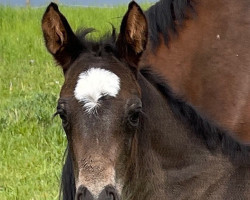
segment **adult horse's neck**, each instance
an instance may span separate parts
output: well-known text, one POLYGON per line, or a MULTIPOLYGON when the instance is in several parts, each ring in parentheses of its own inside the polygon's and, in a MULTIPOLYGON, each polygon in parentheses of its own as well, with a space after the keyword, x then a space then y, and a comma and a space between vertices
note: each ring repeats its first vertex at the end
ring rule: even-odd
MULTIPOLYGON (((171 27, 158 27, 158 33, 162 30, 168 30, 169 36, 168 44, 163 43, 163 33, 157 34, 160 38, 160 45, 152 51, 150 47, 146 51, 142 60, 143 62, 151 65, 167 79, 175 92, 184 96, 190 102, 196 106, 214 120, 218 122, 223 126, 239 134, 238 136, 244 141, 250 141, 249 134, 250 128, 249 124, 250 114, 249 88, 250 72, 249 68, 250 62, 249 51, 250 41, 249 37, 250 33, 250 17, 249 13, 250 5, 250 1, 240 0, 200 0, 193 4, 195 12, 190 14, 188 20, 182 21, 183 26, 176 26, 177 34, 171 34, 171 27)), ((160 23, 160 25, 164 25, 165 19, 160 19, 149 17, 150 24, 160 23)), ((150 40, 149 46, 155 41, 150 40)), ((150 17, 150 10, 147 12, 150 17)), ((178 1, 181 2, 189 2, 187 1, 178 1)))
MULTIPOLYGON (((146 79, 143 75, 139 74, 138 77, 140 86, 142 89, 142 101, 144 112, 141 132, 138 133, 137 138, 138 145, 137 150, 136 170, 134 175, 130 178, 138 179, 135 182, 130 180, 130 184, 135 183, 135 185, 127 185, 127 191, 129 191, 131 196, 134 195, 134 199, 143 199, 147 200, 156 199, 184 199, 182 198, 192 199, 194 194, 196 199, 203 199, 207 196, 206 190, 213 186, 218 185, 218 190, 224 191, 226 183, 231 177, 237 167, 230 162, 228 157, 223 154, 219 148, 212 153, 207 147, 202 140, 195 135, 189 125, 182 122, 173 111, 168 100, 150 81, 146 79), (147 192, 139 192, 142 190, 147 192)), ((240 176, 243 180, 246 172, 244 169, 240 176)), ((245 193, 240 194, 236 194, 245 197, 245 193)), ((239 183, 241 187, 245 183, 239 183)), ((214 192, 212 189, 211 194, 214 192)))

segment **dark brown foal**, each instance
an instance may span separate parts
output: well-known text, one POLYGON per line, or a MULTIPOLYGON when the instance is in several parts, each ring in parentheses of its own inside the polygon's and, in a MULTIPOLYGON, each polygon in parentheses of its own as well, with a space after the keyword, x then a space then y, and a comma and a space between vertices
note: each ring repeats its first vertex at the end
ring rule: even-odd
POLYGON ((250 147, 241 144, 232 138, 228 132, 218 127, 197 111, 195 107, 173 94, 172 90, 162 78, 152 72, 152 67, 146 65, 140 69, 138 63, 146 46, 148 38, 148 24, 145 16, 141 9, 135 2, 131 2, 127 12, 122 21, 119 35, 112 34, 98 41, 91 41, 84 37, 88 33, 88 29, 78 36, 74 34, 66 19, 60 12, 56 4, 52 3, 48 7, 43 17, 42 25, 46 46, 48 50, 59 64, 64 72, 65 81, 61 89, 56 115, 60 116, 68 141, 67 158, 63 169, 62 180, 62 191, 64 200, 177 200, 185 199, 198 200, 223 200, 227 199, 242 200, 250 199, 250 147))

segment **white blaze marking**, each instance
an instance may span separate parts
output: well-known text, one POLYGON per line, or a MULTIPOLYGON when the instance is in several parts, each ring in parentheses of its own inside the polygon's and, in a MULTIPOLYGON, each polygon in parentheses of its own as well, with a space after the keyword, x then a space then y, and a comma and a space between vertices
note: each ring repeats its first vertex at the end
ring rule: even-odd
POLYGON ((120 89, 120 80, 118 76, 110 71, 104 69, 98 68, 92 68, 84 72, 79 75, 79 78, 74 91, 75 98, 79 101, 84 103, 84 107, 85 107, 87 112, 90 113, 95 110, 95 108, 99 106, 98 100, 102 97, 108 95, 114 97, 116 97, 120 89))

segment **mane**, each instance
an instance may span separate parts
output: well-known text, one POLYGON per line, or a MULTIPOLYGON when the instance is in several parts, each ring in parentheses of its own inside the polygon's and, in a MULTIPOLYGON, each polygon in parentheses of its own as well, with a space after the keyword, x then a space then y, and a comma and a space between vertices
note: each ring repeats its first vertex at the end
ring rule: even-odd
POLYGON ((87 35, 95 31, 95 29, 93 28, 81 28, 76 31, 76 35, 79 40, 80 41, 83 48, 85 50, 95 53, 96 56, 101 56, 104 54, 111 53, 117 57, 118 57, 118 52, 115 44, 117 37, 116 31, 113 25, 112 26, 112 32, 109 32, 102 36, 100 39, 96 40, 92 38, 87 38, 87 35))
POLYGON ((202 140, 210 151, 214 151, 219 148, 220 148, 223 154, 228 155, 231 159, 232 163, 237 164, 250 165, 250 146, 248 146, 241 144, 230 136, 229 132, 223 129, 200 114, 194 107, 175 95, 167 84, 165 80, 157 74, 153 72, 150 68, 142 68, 140 72, 143 76, 163 94, 166 98, 173 113, 182 121, 190 126, 193 131, 196 135, 198 137, 202 140))
POLYGON ((195 13, 194 8, 194 1, 192 0, 161 0, 154 5, 149 8, 145 13, 148 21, 149 27, 149 38, 151 42, 153 48, 157 47, 159 45, 160 39, 159 33, 161 33, 164 39, 165 44, 169 44, 168 43, 170 39, 170 33, 178 34, 177 33, 177 27, 181 26, 184 19, 189 19, 189 13, 195 13))

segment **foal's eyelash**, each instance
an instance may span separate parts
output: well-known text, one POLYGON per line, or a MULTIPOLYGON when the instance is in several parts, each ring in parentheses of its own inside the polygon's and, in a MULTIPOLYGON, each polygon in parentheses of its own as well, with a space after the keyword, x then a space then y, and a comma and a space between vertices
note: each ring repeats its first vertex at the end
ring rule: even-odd
POLYGON ((59 112, 57 111, 52 115, 52 119, 54 119, 58 114, 59 116, 59 112))

